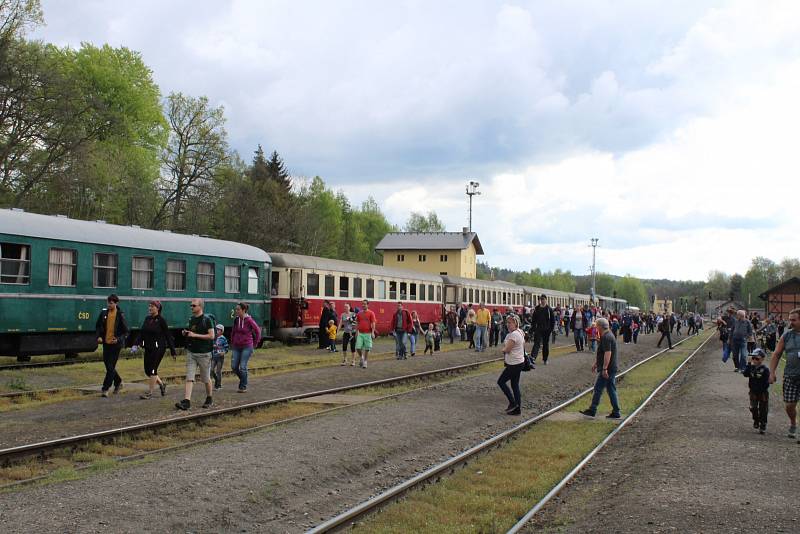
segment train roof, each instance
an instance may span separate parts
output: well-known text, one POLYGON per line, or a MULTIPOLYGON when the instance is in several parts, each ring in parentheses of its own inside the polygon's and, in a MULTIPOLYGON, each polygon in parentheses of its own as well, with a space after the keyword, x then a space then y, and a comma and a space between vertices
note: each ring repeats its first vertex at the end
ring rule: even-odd
POLYGON ((73 219, 58 215, 45 215, 30 213, 15 209, 0 209, 0 233, 11 235, 107 245, 140 249, 220 257, 270 263, 270 256, 259 248, 239 243, 194 235, 181 234, 141 228, 137 226, 126 226, 111 224, 100 221, 88 221, 73 219))
POLYGON ((545 294, 549 296, 571 297, 580 296, 585 296, 580 294, 551 289, 528 286, 521 286, 527 294, 536 295, 545 294))
POLYGON ((441 277, 445 284, 462 285, 478 285, 497 288, 502 290, 517 289, 522 289, 521 286, 502 280, 490 280, 460 277, 455 276, 443 275, 441 277))
POLYGON ((602 295, 597 295, 596 297, 598 300, 601 299, 608 301, 624 303, 628 302, 624 299, 615 297, 610 297, 602 295))
POLYGON ((302 268, 323 271, 327 270, 381 277, 412 279, 441 283, 442 276, 411 270, 392 268, 370 264, 287 253, 270 253, 274 267, 293 268, 302 268))

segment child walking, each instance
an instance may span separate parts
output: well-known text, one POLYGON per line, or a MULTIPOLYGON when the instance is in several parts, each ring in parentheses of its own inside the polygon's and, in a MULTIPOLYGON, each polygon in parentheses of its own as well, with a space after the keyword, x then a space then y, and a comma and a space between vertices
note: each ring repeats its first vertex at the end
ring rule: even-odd
POLYGON ((442 336, 442 329, 440 329, 438 324, 435 324, 433 330, 434 352, 440 352, 440 347, 442 336))
POLYGON ((328 325, 327 331, 329 340, 329 352, 337 352, 336 346, 337 328, 334 320, 329 320, 328 325))
POLYGON ((599 332, 596 323, 592 322, 591 326, 587 330, 587 335, 591 343, 591 351, 595 353, 597 341, 599 340, 599 332))
POLYGON ((432 356, 433 355, 434 349, 434 327, 433 323, 429 323, 427 330, 425 332, 425 349, 423 354, 427 354, 429 350, 432 356))
POLYGON ((768 367, 762 364, 766 355, 763 349, 757 347, 750 355, 750 360, 747 364, 742 375, 749 378, 749 386, 750 408, 753 419, 753 427, 759 430, 759 434, 765 434, 769 405, 769 380, 770 372, 768 367))
POLYGON ((221 324, 216 324, 216 336, 213 347, 212 356, 212 363, 211 376, 214 381, 214 389, 218 390, 222 389, 222 372, 225 355, 229 350, 229 344, 224 334, 224 326, 221 324))

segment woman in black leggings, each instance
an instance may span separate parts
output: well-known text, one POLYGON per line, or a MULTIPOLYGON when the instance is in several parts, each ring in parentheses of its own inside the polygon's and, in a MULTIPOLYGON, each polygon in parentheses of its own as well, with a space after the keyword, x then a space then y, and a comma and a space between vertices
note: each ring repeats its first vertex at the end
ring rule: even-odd
POLYGON ((521 395, 519 386, 520 374, 524 365, 525 358, 524 351, 524 336, 518 327, 518 318, 514 315, 509 315, 506 320, 507 321, 508 333, 505 338, 503 350, 504 356, 504 369, 497 382, 499 386, 509 401, 506 411, 507 415, 519 415, 521 412, 521 395), (511 381, 511 388, 505 383, 511 381))
POLYGON ((161 314, 162 304, 158 301, 151 301, 148 307, 149 315, 145 318, 140 331, 140 337, 136 344, 142 344, 144 348, 144 368, 145 374, 148 378, 149 391, 141 395, 140 399, 151 399, 156 383, 158 384, 163 397, 166 392, 166 386, 158 375, 158 368, 168 346, 172 356, 176 355, 174 344, 166 321, 161 314))

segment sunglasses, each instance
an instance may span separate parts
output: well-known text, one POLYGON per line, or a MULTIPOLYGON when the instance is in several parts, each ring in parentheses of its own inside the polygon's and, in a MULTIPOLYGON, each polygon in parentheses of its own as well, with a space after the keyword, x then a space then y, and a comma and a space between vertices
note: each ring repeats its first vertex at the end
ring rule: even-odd
POLYGON ((190 307, 193 308, 198 307, 198 305, 192 304, 190 304, 190 307))

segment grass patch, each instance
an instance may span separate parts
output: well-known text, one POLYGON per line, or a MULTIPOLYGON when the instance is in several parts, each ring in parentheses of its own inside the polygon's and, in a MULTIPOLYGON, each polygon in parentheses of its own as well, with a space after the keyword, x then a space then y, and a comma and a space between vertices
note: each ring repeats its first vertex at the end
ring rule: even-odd
MULTIPOLYGON (((616 426, 604 419, 588 420, 573 421, 546 420, 536 425, 513 441, 475 460, 440 483, 412 492, 405 498, 359 524, 355 531, 374 533, 474 533, 505 532, 541 498, 616 426)), ((628 373, 618 387, 623 410, 629 413, 705 339, 698 336, 683 343, 680 348, 660 356, 628 373)), ((580 410, 586 403, 586 396, 569 407, 569 411, 580 410)))

